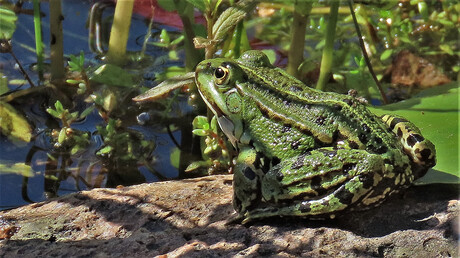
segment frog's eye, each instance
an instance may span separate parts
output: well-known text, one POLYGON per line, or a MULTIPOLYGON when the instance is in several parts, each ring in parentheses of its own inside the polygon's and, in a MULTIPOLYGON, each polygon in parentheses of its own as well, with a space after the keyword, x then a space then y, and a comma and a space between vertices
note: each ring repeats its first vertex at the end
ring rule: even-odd
POLYGON ((220 85, 221 85, 227 82, 229 77, 229 69, 225 67, 221 66, 214 71, 214 75, 216 79, 216 83, 220 85))

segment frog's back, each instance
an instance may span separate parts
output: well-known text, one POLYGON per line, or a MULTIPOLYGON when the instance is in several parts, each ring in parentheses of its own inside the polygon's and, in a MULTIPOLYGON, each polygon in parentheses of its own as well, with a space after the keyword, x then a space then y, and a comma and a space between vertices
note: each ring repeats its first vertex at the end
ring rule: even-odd
POLYGON ((247 96, 249 100, 255 102, 258 108, 267 121, 277 121, 280 130, 285 130, 286 126, 294 128, 302 134, 310 136, 309 146, 303 146, 312 149, 327 146, 338 148, 365 149, 372 153, 386 156, 392 160, 397 156, 405 164, 412 163, 413 170, 419 170, 417 178, 421 176, 431 167, 435 164, 435 151, 432 143, 422 137, 417 128, 406 120, 391 120, 388 116, 383 120, 376 116, 368 110, 366 106, 357 99, 352 96, 328 92, 324 92, 310 88, 300 81, 279 68, 274 67, 265 60, 238 62, 246 75, 244 81, 239 84, 240 93, 247 96), (397 121, 400 128, 394 129, 397 121))

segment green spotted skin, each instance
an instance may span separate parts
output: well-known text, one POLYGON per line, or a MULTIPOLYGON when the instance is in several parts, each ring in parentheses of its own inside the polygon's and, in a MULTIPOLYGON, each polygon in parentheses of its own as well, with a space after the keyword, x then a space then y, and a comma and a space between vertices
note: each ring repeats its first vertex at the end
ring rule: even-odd
POLYGON ((203 61, 196 67, 195 80, 202 98, 218 119, 219 125, 239 153, 234 170, 234 207, 243 223, 256 219, 277 216, 333 217, 343 211, 364 209, 378 205, 391 194, 410 185, 414 180, 423 176, 429 168, 435 165, 435 149, 432 143, 425 139, 414 125, 405 119, 390 116, 376 117, 362 103, 352 96, 320 91, 308 87, 282 70, 271 65, 265 55, 259 51, 247 51, 237 60, 219 58, 203 61))

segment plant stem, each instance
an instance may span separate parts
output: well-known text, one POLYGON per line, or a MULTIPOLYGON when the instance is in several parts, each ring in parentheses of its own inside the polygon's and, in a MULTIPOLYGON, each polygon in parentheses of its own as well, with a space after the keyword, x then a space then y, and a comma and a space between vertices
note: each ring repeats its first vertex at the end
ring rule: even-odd
POLYGON ((331 1, 330 11, 330 15, 326 30, 326 34, 325 45, 323 51, 321 63, 319 79, 316 88, 320 90, 324 89, 326 84, 330 77, 333 58, 333 46, 335 34, 336 26, 338 15, 338 8, 340 4, 339 0, 335 1, 331 1))
POLYGON ((312 8, 313 2, 307 1, 309 2, 301 1, 296 1, 294 6, 293 21, 291 32, 291 42, 290 49, 288 55, 288 59, 287 72, 293 76, 298 77, 298 68, 303 60, 303 53, 305 42, 305 35, 306 31, 307 19, 312 8))
POLYGON ((147 31, 145 36, 144 39, 142 46, 141 53, 141 57, 144 57, 147 45, 148 40, 151 38, 152 32, 152 28, 154 21, 154 12, 155 8, 152 4, 151 6, 152 16, 151 15, 150 21, 148 25, 147 31))
POLYGON ((355 26, 357 32, 360 45, 366 64, 376 84, 382 98, 384 104, 388 104, 388 100, 384 92, 380 83, 377 78, 369 59, 367 52, 365 48, 363 39, 356 17, 353 7, 353 0, 349 0, 348 2, 355 26))
POLYGON ((37 67, 40 81, 43 80, 43 60, 44 62, 43 51, 42 32, 41 27, 40 6, 39 0, 33 0, 34 18, 35 41, 36 47, 37 63, 37 67))
POLYGON ((63 55, 63 40, 62 19, 63 19, 61 7, 61 0, 50 0, 49 6, 50 10, 50 26, 51 40, 50 44, 51 74, 51 82, 63 82, 65 75, 63 55))
POLYGON ((109 47, 107 55, 109 62, 119 65, 122 65, 125 61, 126 48, 128 39, 134 0, 118 0, 116 6, 115 11, 109 42, 109 47))

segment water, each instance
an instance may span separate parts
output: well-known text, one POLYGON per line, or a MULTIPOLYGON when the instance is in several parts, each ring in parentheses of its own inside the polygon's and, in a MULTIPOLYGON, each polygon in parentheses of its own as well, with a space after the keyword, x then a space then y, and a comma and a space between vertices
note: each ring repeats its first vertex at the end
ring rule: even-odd
MULTIPOLYGON (((72 129, 90 133, 90 145, 86 147, 85 151, 76 155, 69 155, 53 149, 49 135, 50 128, 61 128, 44 110, 53 104, 45 94, 32 94, 25 99, 21 99, 9 103, 25 114, 29 121, 36 126, 33 132, 35 138, 29 143, 14 142, 4 135, 0 135, 0 164, 26 163, 31 165, 32 177, 27 177, 0 169, 0 209, 7 209, 33 202, 43 201, 49 197, 58 196, 95 187, 111 187, 157 181, 161 178, 173 178, 178 176, 178 171, 170 162, 170 155, 175 147, 164 126, 140 126, 135 124, 135 119, 127 119, 125 114, 110 114, 126 121, 126 132, 135 139, 142 138, 155 144, 155 148, 149 155, 150 159, 144 162, 138 162, 131 166, 122 165, 118 167, 113 160, 95 155, 104 142, 101 136, 96 133, 96 125, 105 126, 105 122, 95 111, 85 119, 72 124, 72 129), (56 176, 58 180, 48 179, 56 176), (49 156, 56 158, 54 162, 49 156)), ((64 38, 64 55, 79 55, 80 51, 84 52, 87 63, 96 66, 100 63, 96 53, 91 52, 88 45, 88 32, 87 23, 90 8, 94 1, 68 0, 62 2, 64 38)), ((12 39, 13 51, 27 71, 34 82, 38 83, 37 73, 33 69, 36 59, 33 17, 30 15, 18 14, 17 28, 12 39)), ((148 46, 146 54, 152 57, 146 64, 142 64, 145 74, 152 74, 138 81, 141 85, 153 86, 154 73, 173 63, 157 62, 168 51, 148 46)), ((144 17, 133 15, 127 51, 140 51, 143 39, 148 27, 144 17)), ((0 71, 9 79, 24 79, 19 70, 13 67, 15 63, 10 55, 3 53, 0 57, 0 71)), ((42 19, 43 41, 46 47, 50 41, 48 17, 48 2, 42 2, 41 11, 46 15, 42 19)), ((128 98, 131 118, 144 111, 139 109, 128 98)), ((104 19, 113 13, 114 8, 107 8, 104 12, 104 19)), ((22 9, 32 9, 32 2, 25 2, 22 9)), ((171 133, 180 142, 181 136, 179 131, 171 133)), ((159 33, 162 27, 154 27, 152 33, 159 33)), ((49 57, 49 49, 45 48, 45 54, 49 57)), ((9 85, 10 89, 15 89, 18 85, 9 85)), ((132 145, 136 146, 140 143, 134 141, 132 145)), ((29 87, 25 85, 20 89, 29 87)), ((175 64, 183 62, 179 60, 175 64)))

